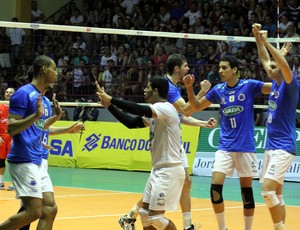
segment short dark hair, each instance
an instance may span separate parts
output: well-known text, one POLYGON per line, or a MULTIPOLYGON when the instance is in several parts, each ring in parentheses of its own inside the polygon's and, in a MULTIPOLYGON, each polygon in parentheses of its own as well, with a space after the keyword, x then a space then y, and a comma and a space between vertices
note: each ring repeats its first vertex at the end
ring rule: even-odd
POLYGON ((225 56, 220 59, 220 63, 221 61, 228 62, 230 67, 233 68, 239 68, 239 63, 236 57, 231 55, 230 56, 228 55, 225 56))
POLYGON ((187 60, 186 57, 180 54, 173 54, 169 56, 166 64, 168 73, 170 75, 172 75, 174 71, 174 69, 176 66, 181 67, 182 63, 187 60))
POLYGON ((169 85, 168 80, 164 77, 154 77, 149 80, 151 85, 152 89, 157 89, 159 94, 161 98, 166 99, 167 99, 167 97, 169 89, 169 85))
POLYGON ((37 78, 39 76, 40 72, 40 71, 43 66, 50 67, 50 64, 51 66, 53 60, 49 57, 45 55, 41 55, 39 56, 34 60, 33 67, 33 78, 37 78))

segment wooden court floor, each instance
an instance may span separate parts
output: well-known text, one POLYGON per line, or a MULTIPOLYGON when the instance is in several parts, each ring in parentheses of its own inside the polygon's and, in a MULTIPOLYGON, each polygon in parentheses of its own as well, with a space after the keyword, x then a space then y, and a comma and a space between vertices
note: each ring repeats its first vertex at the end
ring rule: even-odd
MULTIPOLYGON (((117 221, 118 218, 129 211, 132 207, 141 197, 141 192, 130 192, 125 189, 122 191, 104 189, 95 188, 73 187, 62 186, 60 181, 53 173, 53 179, 55 194, 55 198, 59 209, 57 217, 54 224, 54 230, 74 230, 78 229, 101 230, 116 230, 121 229, 117 221)), ((209 199, 205 198, 192 198, 192 214, 194 222, 203 224, 200 230, 218 230, 217 226, 212 208, 209 199)), ((243 219, 241 202, 237 201, 231 201, 225 200, 226 210, 226 216, 227 226, 229 230, 243 230, 243 219)), ((15 200, 15 192, 5 191, 0 191, 0 222, 5 220, 19 209, 19 200, 15 200)), ((273 229, 270 216, 266 207, 263 203, 259 202, 256 205, 256 211, 253 226, 253 230, 264 230, 273 229)), ((287 205, 287 229, 292 230, 299 230, 299 224, 300 206, 287 205)), ((166 216, 173 220, 178 229, 182 229, 182 221, 180 209, 176 212, 167 212, 166 216)), ((136 230, 142 230, 139 218, 136 223, 136 230)), ((33 223, 31 229, 35 229, 37 223, 33 223)), ((134 190, 135 183, 133 178, 132 183, 133 187, 132 190, 134 190)), ((136 176, 137 180, 142 179, 141 181, 145 180, 136 176)), ((126 185, 130 187, 128 180, 126 185)), ((69 181, 74 179, 70 176, 69 181)), ((79 176, 77 179, 82 180, 79 176)), ((109 174, 113 174, 111 171, 109 174)))

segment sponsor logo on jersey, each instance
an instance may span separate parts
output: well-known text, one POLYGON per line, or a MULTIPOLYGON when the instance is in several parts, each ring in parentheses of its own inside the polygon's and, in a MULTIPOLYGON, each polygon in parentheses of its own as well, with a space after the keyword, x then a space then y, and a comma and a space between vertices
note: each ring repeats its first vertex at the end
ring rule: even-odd
POLYGON ((273 111, 277 108, 277 106, 276 102, 275 102, 271 100, 269 100, 268 105, 269 105, 269 109, 273 111))
POLYGON ((43 130, 44 126, 44 120, 37 120, 36 122, 35 120, 35 125, 38 129, 43 130))
POLYGON ((245 109, 241 106, 230 106, 228 107, 223 110, 223 114, 226 116, 232 116, 240 113, 245 109))

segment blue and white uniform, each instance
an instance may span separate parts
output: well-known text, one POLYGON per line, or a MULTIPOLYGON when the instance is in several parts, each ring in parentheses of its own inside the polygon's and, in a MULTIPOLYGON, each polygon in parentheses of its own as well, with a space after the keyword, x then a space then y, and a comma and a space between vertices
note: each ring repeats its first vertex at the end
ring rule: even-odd
MULTIPOLYGON (((44 123, 46 118, 45 115, 46 110, 44 110, 44 115, 36 121, 28 128, 13 137, 13 144, 10 152, 7 158, 9 165, 9 171, 16 190, 16 197, 18 198, 24 196, 42 198, 42 185, 41 181, 42 169, 42 157, 43 151, 42 142, 44 123)), ((12 96, 10 100, 10 106, 9 111, 11 114, 15 114, 25 118, 37 112, 37 103, 38 97, 41 93, 33 84, 27 84, 18 89, 12 96)), ((43 105, 47 104, 43 96, 43 105)))
POLYGON ((294 74, 292 83, 288 84, 284 81, 282 81, 279 86, 276 81, 272 81, 272 85, 271 92, 269 96, 269 103, 267 123, 267 134, 266 149, 263 162, 261 182, 266 178, 274 180, 283 185, 284 175, 286 171, 287 171, 294 159, 296 152, 296 112, 299 95, 299 88, 297 80, 294 74))
POLYGON ((261 91, 264 83, 256 80, 241 80, 233 87, 228 87, 227 83, 221 83, 212 88, 206 95, 206 99, 212 103, 216 103, 220 104, 220 113, 221 117, 220 124, 220 141, 218 146, 218 150, 215 155, 215 161, 213 167, 213 172, 221 172, 227 175, 232 175, 235 167, 239 177, 249 177, 257 175, 257 160, 255 155, 256 149, 255 150, 254 129, 254 110, 253 106, 255 97, 261 94, 261 91))
MULTIPOLYGON (((181 92, 180 88, 172 83, 170 79, 166 76, 165 77, 168 81, 169 88, 167 97, 167 101, 172 104, 173 104, 181 98, 182 98, 181 93, 181 92)), ((182 139, 181 142, 181 153, 182 161, 184 168, 188 168, 189 167, 188 162, 187 156, 184 148, 182 144, 182 139)), ((179 113, 179 118, 181 121, 182 114, 179 113)))

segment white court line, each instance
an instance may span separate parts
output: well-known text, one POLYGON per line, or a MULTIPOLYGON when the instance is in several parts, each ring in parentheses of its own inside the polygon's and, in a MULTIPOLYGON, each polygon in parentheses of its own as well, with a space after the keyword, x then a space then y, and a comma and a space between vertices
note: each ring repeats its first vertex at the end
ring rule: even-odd
MULTIPOLYGON (((101 196, 105 196, 110 195, 108 196, 115 195, 120 195, 135 194, 131 192, 110 192, 112 193, 95 194, 91 193, 93 194, 78 194, 62 195, 55 195, 55 198, 59 198, 74 197, 84 197, 101 196)), ((0 198, 0 201, 17 200, 14 196, 13 198, 0 198)))
MULTIPOLYGON (((81 216, 63 217, 58 217, 54 220, 62 220, 79 219, 92 219, 97 218, 114 217, 119 217, 123 215, 124 215, 124 213, 120 213, 118 214, 105 214, 99 215, 85 216, 81 216)), ((201 209, 192 209, 192 212, 198 212, 209 211, 213 211, 213 208, 203 208, 201 209)), ((229 207, 226 207, 226 209, 239 209, 244 208, 241 206, 233 206, 229 207)), ((264 205, 256 205, 256 207, 262 207, 266 205, 264 205)), ((176 213, 180 212, 181 214, 181 210, 179 210, 174 213, 176 213)))

